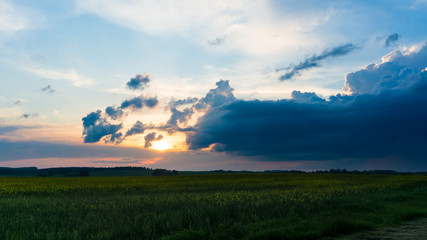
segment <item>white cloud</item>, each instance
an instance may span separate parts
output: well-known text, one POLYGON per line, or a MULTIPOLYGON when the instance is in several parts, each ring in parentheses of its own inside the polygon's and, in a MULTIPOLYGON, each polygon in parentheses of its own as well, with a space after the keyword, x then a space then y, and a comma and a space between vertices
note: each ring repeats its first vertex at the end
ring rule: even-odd
POLYGON ((404 89, 410 87, 421 79, 420 73, 427 67, 427 45, 423 45, 420 49, 419 45, 415 45, 410 48, 403 48, 403 53, 398 50, 393 51, 386 55, 382 59, 382 63, 378 64, 371 64, 360 70, 347 75, 344 86, 344 91, 355 94, 376 93, 380 92, 385 89, 404 89))
POLYGON ((117 0, 76 0, 78 10, 95 14, 135 30, 146 32, 150 34, 163 34, 172 33, 170 34, 180 33, 207 26, 208 25, 218 25, 229 24, 238 21, 245 15, 244 1, 239 0, 235 1, 227 1, 223 0, 217 1, 202 0, 184 1, 167 0, 161 1, 145 0, 141 1, 129 0, 125 1, 117 0))
POLYGON ((90 86, 94 84, 94 80, 91 78, 83 76, 77 73, 76 69, 71 69, 63 71, 58 71, 45 69, 37 68, 35 69, 26 69, 26 70, 35 74, 41 77, 50 79, 59 80, 66 80, 72 82, 73 85, 77 87, 85 87, 90 86))
POLYGON ((214 51, 224 51, 237 50, 250 55, 278 54, 297 49, 302 46, 311 46, 315 43, 321 43, 321 40, 313 35, 312 30, 328 21, 330 17, 337 13, 332 9, 311 9, 307 10, 284 8, 279 13, 268 0, 255 0, 251 1, 239 0, 234 1, 220 0, 216 1, 204 0, 193 0, 183 1, 167 0, 161 1, 145 0, 139 1, 129 0, 125 1, 117 0, 76 0, 76 5, 79 13, 91 13, 131 29, 154 35, 179 35, 190 39, 214 51), (212 46, 212 42, 218 39, 222 39, 220 46, 212 46))
POLYGON ((34 21, 28 16, 31 15, 30 10, 17 7, 7 1, 0 1, 0 31, 7 32, 13 32, 29 28, 34 24, 34 21))

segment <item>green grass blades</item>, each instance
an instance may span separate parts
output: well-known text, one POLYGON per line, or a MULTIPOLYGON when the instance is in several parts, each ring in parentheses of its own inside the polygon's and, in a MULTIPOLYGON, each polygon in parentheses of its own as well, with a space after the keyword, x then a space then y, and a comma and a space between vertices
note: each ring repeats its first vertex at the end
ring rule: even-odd
POLYGON ((420 217, 427 216, 427 176, 401 175, 388 176, 380 175, 320 174, 276 174, 253 173, 249 174, 219 174, 163 177, 100 177, 78 178, 0 178, 0 239, 314 239, 327 238, 382 226, 420 217))

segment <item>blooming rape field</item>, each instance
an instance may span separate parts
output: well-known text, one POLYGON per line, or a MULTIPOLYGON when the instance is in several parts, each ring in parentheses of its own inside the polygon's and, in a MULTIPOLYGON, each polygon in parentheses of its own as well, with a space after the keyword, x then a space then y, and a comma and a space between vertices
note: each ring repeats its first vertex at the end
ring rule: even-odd
POLYGON ((307 174, 257 173, 243 173, 239 174, 214 174, 183 176, 153 177, 98 177, 72 178, 0 177, 0 239, 322 239, 329 239, 343 234, 372 229, 420 217, 427 216, 427 176, 407 175, 307 174))

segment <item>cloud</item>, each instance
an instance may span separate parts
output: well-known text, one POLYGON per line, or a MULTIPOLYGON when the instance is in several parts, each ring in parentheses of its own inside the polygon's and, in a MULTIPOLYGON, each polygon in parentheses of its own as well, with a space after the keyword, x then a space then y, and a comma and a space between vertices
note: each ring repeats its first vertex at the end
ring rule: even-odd
MULTIPOLYGON (((425 125, 427 121, 427 45, 417 50, 403 52, 393 51, 382 58, 382 63, 369 65, 365 68, 347 75, 344 86, 348 94, 336 94, 323 99, 314 92, 292 91, 292 99, 270 100, 242 100, 236 98, 228 80, 220 80, 204 97, 197 99, 191 98, 170 101, 169 106, 172 115, 164 124, 148 125, 139 120, 124 134, 120 135, 114 128, 107 141, 117 134, 119 139, 136 134, 144 134, 148 128, 156 131, 145 135, 145 146, 150 147, 153 141, 159 140, 164 135, 157 135, 159 131, 186 133, 187 148, 195 151, 211 147, 211 151, 263 161, 345 161, 350 160, 354 162, 377 159, 402 159, 409 164, 427 165, 423 162, 427 157, 425 147, 427 143, 427 129, 425 125), (190 126, 189 121, 196 112, 200 117, 190 126)), ((99 125, 108 126, 101 113, 93 112, 83 119, 83 124, 91 127, 99 125)), ((327 50, 321 56, 313 56, 309 62, 315 63, 331 56, 337 56, 353 51, 348 48, 327 50)), ((137 100, 138 104, 129 102, 128 107, 132 109, 131 105, 144 106, 143 100, 137 100)))
POLYGON ((194 150, 208 147, 212 144, 220 145, 214 150, 247 156, 263 156, 267 159, 275 159, 279 161, 306 160, 320 160, 369 157, 378 157, 390 155, 399 155, 407 157, 427 157, 423 147, 427 142, 425 136, 427 132, 424 124, 427 120, 427 114, 424 109, 427 104, 427 85, 421 85, 409 92, 391 94, 387 92, 379 95, 363 95, 355 97, 350 104, 342 104, 334 102, 316 103, 298 103, 291 100, 269 101, 237 101, 220 109, 208 112, 196 125, 196 132, 188 135, 189 148, 194 150))
POLYGON ((74 86, 79 87, 86 87, 90 86, 94 84, 94 80, 90 78, 81 75, 74 69, 63 71, 52 70, 36 68, 37 69, 24 69, 35 74, 41 77, 50 79, 59 80, 66 80, 71 82, 74 86))
POLYGON ((167 123, 168 125, 177 126, 178 123, 185 123, 189 121, 194 113, 194 110, 191 108, 187 108, 181 111, 176 109, 177 108, 172 108, 171 111, 172 113, 170 118, 167 123))
MULTIPOLYGON (((119 107, 111 106, 106 107, 104 114, 101 110, 97 110, 88 114, 87 116, 82 118, 83 126, 83 135, 85 143, 92 143, 99 142, 102 138, 105 143, 114 143, 119 144, 127 137, 136 134, 141 134, 148 128, 153 129, 153 126, 144 125, 141 121, 137 121, 131 128, 127 130, 126 134, 119 131, 123 128, 123 120, 129 113, 129 111, 136 111, 144 107, 153 108, 159 103, 157 97, 146 97, 142 95, 137 97, 123 101, 119 107)), ((145 81, 143 77, 137 77, 143 75, 138 75, 129 82, 126 85, 141 89, 143 85, 149 82, 148 74, 144 75, 148 77, 145 81)))
POLYGON ((219 1, 215 2, 207 1, 187 1, 183 2, 167 1, 156 2, 144 1, 135 1, 122 3, 122 1, 109 1, 105 3, 95 0, 89 0, 83 1, 77 0, 77 6, 81 11, 92 13, 138 31, 143 31, 153 35, 160 34, 173 34, 186 32, 196 28, 198 29, 210 26, 213 27, 214 21, 219 21, 234 22, 236 17, 242 14, 236 11, 242 9, 245 3, 238 1, 231 3, 227 1, 219 1))
POLYGON ((154 153, 140 148, 125 147, 90 145, 74 145, 57 143, 53 143, 34 141, 12 142, 0 140, 0 161, 10 161, 26 159, 53 158, 77 158, 106 157, 112 158, 117 157, 125 157, 138 159, 155 157, 154 153))
POLYGON ((323 99, 317 96, 316 93, 312 92, 302 92, 294 90, 291 94, 291 98, 296 101, 301 102, 306 102, 310 103, 317 102, 325 102, 325 99, 323 99))
POLYGON ((235 98, 233 93, 234 89, 230 87, 229 80, 221 80, 216 83, 217 87, 215 89, 211 89, 206 95, 206 96, 201 99, 194 105, 195 109, 199 110, 206 109, 210 107, 217 107, 231 102, 235 100, 237 98, 235 98))
POLYGON ((123 126, 122 124, 112 124, 107 121, 107 119, 103 118, 101 114, 102 114, 100 110, 89 113, 86 117, 82 118, 84 130, 83 128, 84 143, 92 143, 99 142, 102 138, 106 137, 105 140, 107 142, 116 142, 121 143, 120 137, 122 136, 117 133, 123 126))
MULTIPOLYGON (((94 163, 107 163, 124 164, 136 164, 143 163, 147 160, 135 159, 137 160, 129 159, 124 159, 120 160, 101 160, 91 161, 94 163)), ((150 158, 149 160, 151 160, 150 158)))
POLYGON ((101 118, 101 112, 102 111, 98 110, 97 111, 89 113, 87 116, 82 118, 83 123, 83 127, 86 128, 90 127, 95 125, 97 121, 99 121, 101 118))
POLYGON ((148 148, 152 146, 152 142, 154 141, 158 141, 162 139, 163 137, 163 135, 158 135, 156 138, 156 133, 154 132, 152 132, 148 134, 144 137, 145 141, 145 148, 148 148))
POLYGON ((320 67, 322 61, 328 58, 336 57, 346 55, 358 48, 358 47, 351 43, 343 45, 330 49, 324 50, 322 54, 318 55, 314 55, 308 58, 296 65, 291 64, 291 65, 285 68, 280 68, 276 69, 276 72, 286 71, 286 73, 280 76, 279 79, 281 81, 289 80, 299 75, 301 71, 310 69, 316 67, 320 67))
POLYGON ((22 129, 30 129, 33 127, 25 126, 0 126, 0 135, 2 135, 12 132, 22 129))
POLYGON ((144 73, 140 75, 136 75, 133 79, 132 77, 129 82, 126 83, 126 84, 129 89, 136 90, 143 90, 151 81, 152 76, 150 74, 144 73))
POLYGON ((364 69, 348 74, 345 81, 343 90, 355 94, 367 94, 378 93, 387 89, 406 89, 420 81, 420 73, 426 68, 427 56, 427 46, 423 46, 418 52, 409 52, 403 53, 397 50, 393 51, 382 58, 382 63, 378 64, 373 64, 367 65, 364 69))
POLYGON ((83 135, 85 143, 94 143, 99 142, 102 138, 105 143, 111 143, 120 144, 127 137, 137 134, 142 134, 147 129, 155 129, 155 126, 143 124, 142 122, 138 121, 124 134, 119 131, 124 127, 122 122, 114 124, 109 121, 112 120, 118 120, 122 121, 121 116, 125 115, 121 108, 117 108, 111 107, 107 107, 104 115, 101 110, 99 110, 90 113, 85 117, 82 118, 83 124, 83 135))
POLYGON ((142 134, 147 129, 149 129, 149 127, 141 122, 139 121, 137 121, 126 133, 125 137, 130 136, 137 134, 142 134))
POLYGON ((108 106, 105 110, 105 112, 111 119, 116 120, 120 119, 125 114, 123 110, 121 108, 117 108, 112 106, 108 106))
POLYGON ((218 46, 223 44, 226 39, 226 36, 225 36, 221 38, 218 37, 213 40, 209 40, 207 43, 209 44, 207 45, 214 46, 218 46))
POLYGON ((133 110, 137 110, 142 108, 145 106, 151 108, 155 107, 158 103, 158 101, 156 97, 149 97, 147 98, 141 95, 142 96, 137 97, 127 100, 123 101, 120 107, 120 108, 124 109, 129 108, 133 110))
POLYGON ((15 105, 21 105, 24 101, 25 103, 25 100, 19 99, 15 101, 14 104, 15 105))
POLYGON ((189 97, 185 99, 181 99, 177 100, 173 99, 169 102, 169 107, 172 108, 177 107, 182 105, 191 104, 192 104, 198 101, 198 98, 195 98, 189 97))
POLYGON ((117 135, 113 135, 119 130, 122 128, 122 124, 116 124, 116 125, 108 123, 102 122, 96 124, 85 129, 84 130, 84 136, 85 134, 84 141, 86 143, 93 143, 98 142, 104 137, 110 135, 110 139, 107 139, 106 142, 114 142, 114 141, 117 137, 117 135))
POLYGON ((31 118, 35 118, 39 116, 39 114, 31 114, 26 113, 22 114, 19 118, 23 118, 27 119, 31 118))
POLYGON ((121 132, 114 132, 116 133, 112 133, 110 137, 105 139, 105 142, 108 143, 110 142, 113 143, 119 144, 124 140, 123 135, 121 132))
POLYGON ((291 99, 275 100, 236 100, 215 108, 211 108, 199 119, 192 132, 187 133, 188 149, 197 150, 212 146, 213 151, 225 152, 232 155, 251 156, 259 160, 268 161, 329 160, 360 159, 388 159, 388 157, 403 159, 409 164, 424 162, 427 157, 425 149, 427 142, 427 109, 427 61, 418 61, 427 57, 427 45, 419 51, 393 55, 384 57, 387 61, 375 67, 369 67, 370 78, 347 78, 346 82, 352 91, 350 95, 335 95, 324 101, 314 93, 305 93, 294 91, 291 99), (386 65, 388 70, 398 74, 383 77, 386 65), (412 69, 409 74, 397 69, 412 69), (368 82, 376 87, 364 87, 368 82))
POLYGON ((56 91, 52 89, 50 85, 48 85, 45 87, 40 89, 40 91, 48 94, 51 94, 55 92, 56 91))
POLYGON ((190 126, 186 126, 189 121, 195 112, 204 112, 210 109, 222 106, 226 104, 230 103, 236 99, 233 93, 234 89, 230 87, 229 80, 221 80, 216 83, 216 88, 210 90, 204 97, 199 99, 195 98, 189 98, 177 101, 173 100, 169 103, 171 113, 171 117, 169 119, 166 124, 158 126, 154 129, 166 131, 170 134, 174 133, 176 131, 186 132, 195 130, 190 126), (193 103, 193 105, 182 110, 178 110, 177 106, 188 104, 193 103))
MULTIPOLYGON (((231 88, 228 80, 221 80, 216 83, 217 87, 210 90, 202 99, 190 98, 177 100, 173 99, 168 104, 172 115, 166 123, 156 125, 148 124, 138 121, 124 134, 119 131, 123 128, 122 117, 126 115, 125 110, 129 110, 134 111, 142 108, 146 106, 153 109, 158 103, 157 97, 144 97, 143 95, 127 100, 123 101, 119 108, 110 106, 105 109, 105 114, 100 110, 95 111, 82 118, 84 130, 83 130, 84 142, 88 143, 99 142, 102 138, 107 143, 112 142, 118 144, 122 142, 127 137, 137 134, 143 134, 148 129, 168 132, 168 134, 172 134, 176 131, 185 132, 193 131, 192 126, 186 126, 188 122, 196 111, 204 112, 212 108, 216 108, 232 102, 236 99, 233 93, 234 89, 231 88), (192 104, 193 105, 178 111, 177 106, 192 104), (119 120, 121 123, 111 123, 110 120, 119 120)), ((152 139, 152 135, 150 135, 147 141, 149 145, 157 139, 152 139)), ((160 135, 159 140, 164 136, 160 135)))
POLYGON ((384 47, 388 47, 397 43, 399 39, 399 35, 396 33, 389 35, 386 39, 384 45, 384 47))
POLYGON ((22 10, 24 9, 18 9, 12 4, 8 1, 3 1, 1 2, 0 3, 0 31, 9 32, 13 32, 26 29, 31 27, 31 19, 26 16, 26 15, 22 10))
POLYGON ((216 1, 200 0, 176 1, 151 1, 147 0, 137 1, 127 1, 111 0, 106 2, 97 0, 77 0, 76 9, 83 14, 93 14, 107 20, 136 31, 159 36, 176 36, 183 37, 200 45, 207 46, 211 49, 229 51, 237 50, 252 55, 280 54, 289 53, 289 49, 297 50, 300 46, 311 46, 319 36, 311 30, 330 21, 338 11, 332 3, 324 4, 321 9, 317 4, 308 5, 303 8, 290 4, 273 3, 269 1, 243 1, 239 0, 233 1, 220 0, 216 1), (221 43, 222 47, 213 49, 211 45, 217 46, 221 43), (227 36, 226 41, 222 38, 217 36, 227 36))

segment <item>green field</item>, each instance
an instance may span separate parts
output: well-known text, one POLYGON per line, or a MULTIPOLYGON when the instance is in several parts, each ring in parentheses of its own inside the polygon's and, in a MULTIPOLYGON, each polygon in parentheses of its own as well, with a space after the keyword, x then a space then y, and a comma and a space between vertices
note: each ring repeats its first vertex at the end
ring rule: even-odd
POLYGON ((0 177, 0 239, 309 239, 330 238, 336 236, 379 227, 420 217, 427 216, 427 176, 405 175, 307 174, 278 174, 252 173, 250 174, 219 174, 159 177, 106 177, 66 178, 0 177))

